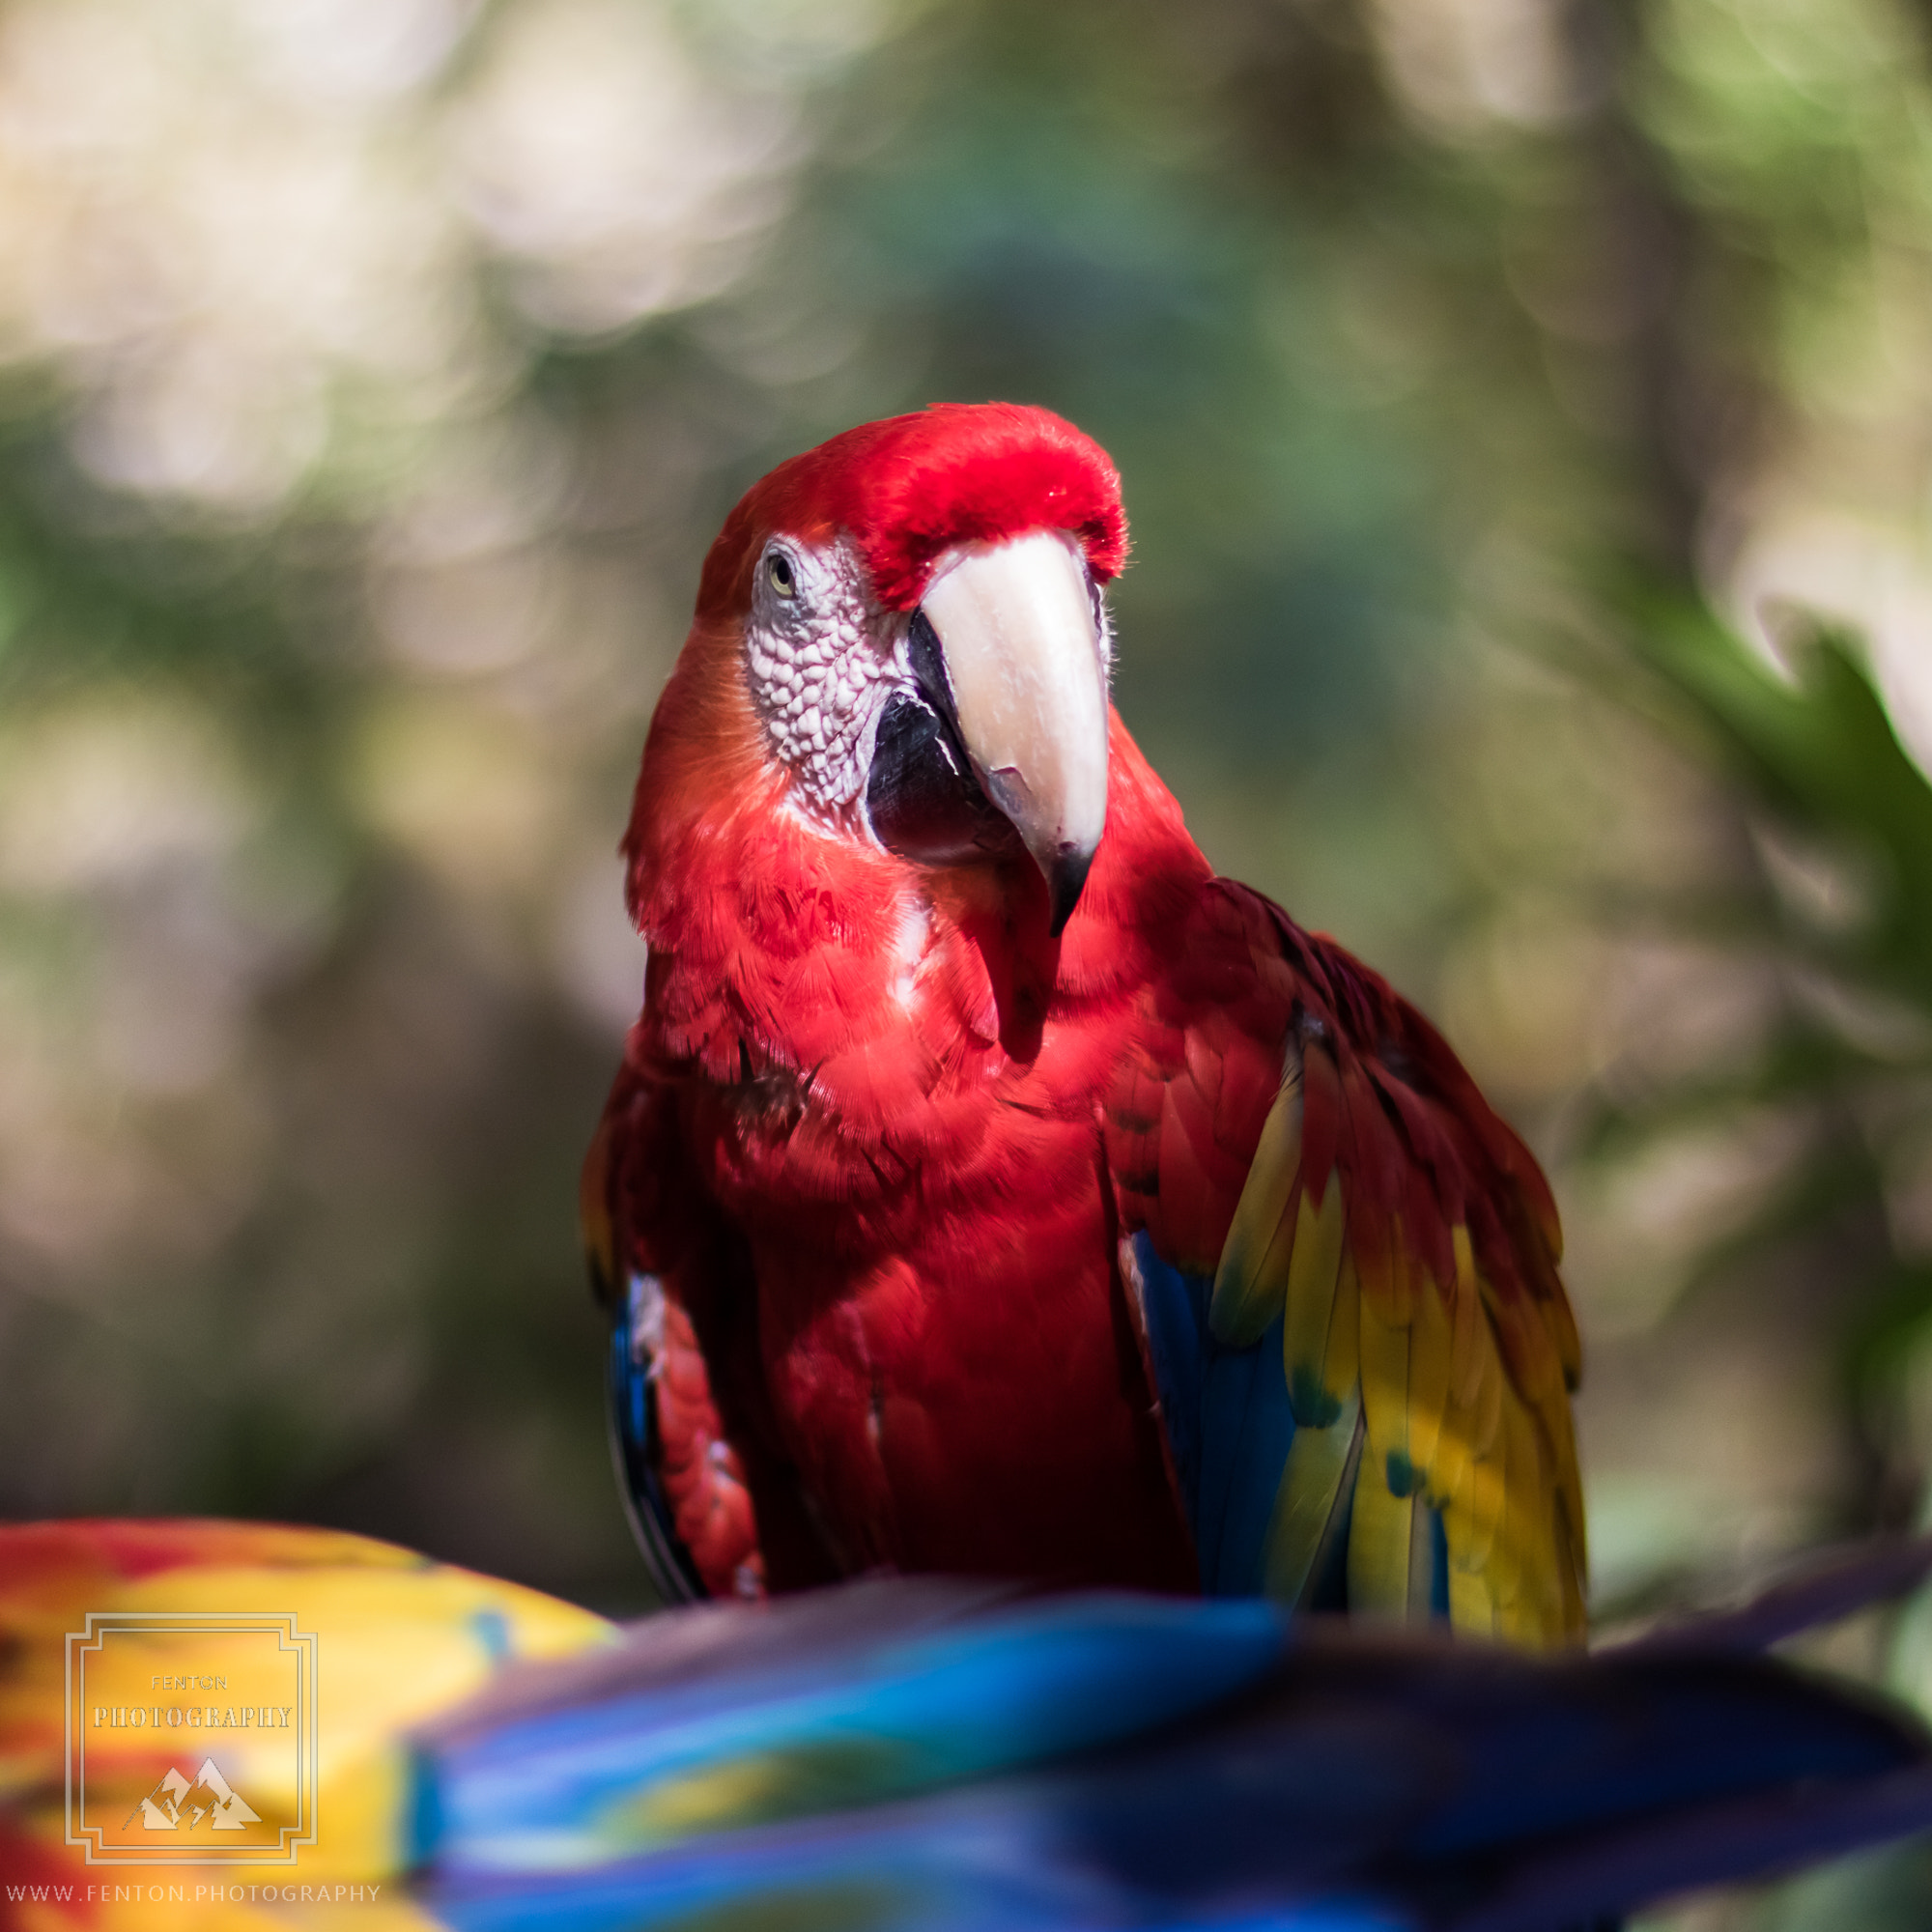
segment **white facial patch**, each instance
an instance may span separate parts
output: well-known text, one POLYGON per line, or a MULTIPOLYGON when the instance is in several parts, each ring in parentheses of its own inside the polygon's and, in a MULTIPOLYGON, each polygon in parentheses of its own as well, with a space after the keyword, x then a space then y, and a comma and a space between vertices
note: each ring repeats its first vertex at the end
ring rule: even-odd
POLYGON ((894 691, 905 684, 903 625, 877 618, 871 610, 864 567, 841 542, 819 551, 780 538, 759 557, 745 647, 751 694, 777 755, 795 776, 794 799, 810 817, 847 828, 864 823, 863 803, 875 723, 894 691))

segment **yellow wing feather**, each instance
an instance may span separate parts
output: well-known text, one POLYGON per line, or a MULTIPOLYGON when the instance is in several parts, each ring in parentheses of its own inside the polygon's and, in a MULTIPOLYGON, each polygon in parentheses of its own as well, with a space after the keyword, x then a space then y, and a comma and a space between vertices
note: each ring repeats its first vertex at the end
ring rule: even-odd
POLYGON ((1293 1439, 1278 1489, 1264 1548, 1264 1585, 1268 1596, 1291 1605, 1301 1602, 1320 1570, 1335 1521, 1335 1505, 1354 1471, 1361 1417, 1359 1396, 1351 1384, 1335 1420, 1325 1428, 1300 1427, 1293 1439))
POLYGON ((1424 1258, 1433 1245, 1403 1215, 1435 1211, 1430 1192, 1371 1191, 1348 1162, 1378 1145, 1413 1161, 1398 1118, 1358 1076, 1307 1083, 1293 1040, 1282 1084, 1269 1109, 1218 1262, 1208 1320, 1222 1348, 1254 1347, 1280 1318, 1283 1372, 1295 1425, 1264 1546, 1264 1585, 1272 1596, 1303 1602, 1320 1581, 1339 1524, 1346 1522, 1350 1608, 1410 1618, 1447 1610, 1456 1629, 1541 1645, 1575 1636, 1582 1627, 1583 1508, 1568 1403, 1579 1357, 1575 1323, 1538 1234, 1511 1234, 1519 1278, 1504 1295, 1487 1274, 1469 1225, 1458 1217, 1435 1240, 1448 1263, 1440 1277, 1424 1258), (1335 1151, 1317 1195, 1303 1168, 1313 1104, 1373 1110, 1373 1119, 1322 1120, 1321 1139, 1335 1151))
POLYGON ((1219 1260, 1209 1306, 1209 1327, 1217 1340, 1231 1348, 1253 1346, 1280 1312, 1296 1227, 1295 1206, 1300 1194, 1302 1077, 1299 1060, 1291 1050, 1281 1088, 1267 1115, 1219 1260))
POLYGON ((1416 1496, 1394 1496, 1366 1453, 1352 1503, 1348 1558, 1349 1604, 1351 1614, 1406 1616, 1409 1602, 1409 1565, 1416 1496))
POLYGON ((1305 1189, 1300 1195, 1293 1247, 1283 1290, 1284 1322, 1284 1368, 1298 1425, 1326 1426, 1348 1386, 1328 1387, 1325 1368, 1342 1280, 1346 1223, 1344 1197, 1339 1176, 1331 1176, 1322 1200, 1312 1208, 1305 1189))
POLYGON ((1407 1452, 1416 1468, 1430 1472, 1433 1489, 1442 1489, 1436 1466, 1445 1454, 1444 1439, 1447 1427, 1452 1370, 1453 1325, 1442 1293, 1418 1266, 1419 1281, 1413 1297, 1409 1348, 1407 1452))
MULTIPOLYGON (((1353 1261, 1338 1241, 1334 1283, 1323 1302, 1311 1293, 1297 1302, 1291 1290, 1284 1328, 1284 1371, 1297 1425, 1280 1481, 1264 1547, 1264 1587, 1269 1595, 1289 1603, 1300 1602, 1320 1573, 1339 1501, 1354 1479, 1361 1427, 1359 1287, 1353 1261), (1317 1315, 1325 1316, 1325 1332, 1318 1326, 1317 1315)), ((1341 1215, 1341 1189, 1337 1183, 1327 1193, 1339 1222, 1341 1215)))

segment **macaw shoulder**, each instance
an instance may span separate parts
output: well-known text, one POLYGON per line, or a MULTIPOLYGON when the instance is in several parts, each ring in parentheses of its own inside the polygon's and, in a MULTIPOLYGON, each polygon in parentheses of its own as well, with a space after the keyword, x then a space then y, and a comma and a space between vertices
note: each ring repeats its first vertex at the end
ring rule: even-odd
POLYGON ((1125 1232, 1148 1231, 1162 1256, 1186 1270, 1212 1275, 1282 1082, 1306 1075, 1307 1140, 1299 1165, 1319 1193, 1331 1168, 1354 1173, 1362 1206, 1402 1213, 1405 1194, 1419 1184, 1434 1198, 1427 1212, 1410 1214, 1410 1239, 1463 1221, 1465 1194, 1500 1192, 1517 1202, 1552 1260, 1561 1249, 1554 1208, 1540 1169, 1515 1133, 1495 1115, 1435 1027, 1380 977, 1330 939, 1299 928, 1279 907, 1243 886, 1216 878, 1195 893, 1187 917, 1173 925, 1159 968, 1150 975, 1109 1094, 1104 1125, 1125 1232))
POLYGON ((1108 1089, 1102 1129, 1125 1234, 1148 1230, 1162 1256, 1192 1271, 1211 1274, 1283 1072, 1285 1045, 1296 1012, 1301 986, 1282 942, 1285 917, 1260 895, 1228 880, 1202 881, 1159 933, 1159 946, 1135 1003, 1130 1028, 1108 1089))

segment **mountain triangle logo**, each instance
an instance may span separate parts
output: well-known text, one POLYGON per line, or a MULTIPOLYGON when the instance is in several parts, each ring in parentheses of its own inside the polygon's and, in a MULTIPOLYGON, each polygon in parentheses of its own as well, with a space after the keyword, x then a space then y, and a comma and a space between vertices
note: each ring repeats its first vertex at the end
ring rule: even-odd
POLYGON ((173 1767, 125 1820, 124 1831, 140 1817, 147 1831, 195 1831, 205 1823, 213 1831, 239 1831, 259 1820, 259 1814, 232 1788, 212 1758, 206 1758, 192 1782, 173 1767))

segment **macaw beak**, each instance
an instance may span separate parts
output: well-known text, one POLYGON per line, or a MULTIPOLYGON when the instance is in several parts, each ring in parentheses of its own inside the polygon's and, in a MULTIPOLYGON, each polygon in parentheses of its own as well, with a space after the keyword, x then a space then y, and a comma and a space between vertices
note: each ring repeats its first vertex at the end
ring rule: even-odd
POLYGON ((1071 537, 1044 530, 998 544, 963 546, 941 560, 914 620, 914 667, 929 690, 937 672, 946 689, 929 694, 951 707, 951 716, 980 789, 1015 829, 1044 876, 1050 895, 1052 933, 1059 936, 1077 903, 1105 824, 1109 744, 1107 668, 1084 558, 1071 537), (938 667, 918 661, 931 646, 920 634, 923 620, 937 647, 938 667))

